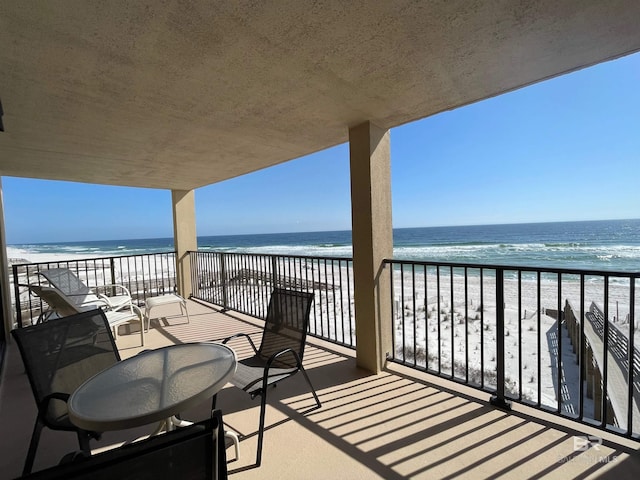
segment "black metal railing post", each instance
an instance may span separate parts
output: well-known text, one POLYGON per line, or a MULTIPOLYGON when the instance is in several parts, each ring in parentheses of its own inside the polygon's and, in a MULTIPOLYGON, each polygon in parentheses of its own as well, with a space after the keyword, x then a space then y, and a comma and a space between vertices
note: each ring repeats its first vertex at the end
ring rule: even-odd
POLYGON ((229 309, 228 300, 228 295, 227 288, 228 282, 226 270, 226 257, 225 253, 219 253, 220 265, 220 273, 222 288, 222 299, 223 313, 229 309))
POLYGON ((12 266, 13 274, 13 280, 15 300, 16 319, 18 327, 22 329, 22 307, 21 303, 19 290, 18 271, 18 267, 15 265, 12 266))
MULTIPOLYGON (((630 436, 633 434, 633 408, 631 407, 634 403, 634 380, 636 369, 635 360, 636 352, 634 342, 634 334, 628 335, 628 353, 627 362, 628 366, 627 377, 628 386, 627 399, 627 403, 629 406, 627 409, 627 435, 630 436)), ((635 279, 630 279, 630 296, 629 319, 629 332, 635 332, 635 279)))
MULTIPOLYGON (((114 285, 116 284, 115 265, 115 260, 112 256, 112 258, 110 258, 110 268, 111 280, 111 284, 114 285)), ((115 295, 116 288, 115 287, 111 287, 111 295, 115 295)))
MULTIPOLYGON (((607 426, 608 414, 607 408, 608 390, 608 364, 610 348, 609 338, 610 340, 609 310, 609 283, 610 277, 606 274, 604 277, 604 310, 602 319, 603 325, 603 336, 602 340, 603 344, 603 353, 601 373, 602 377, 601 387, 602 395, 602 401, 600 405, 601 414, 601 427, 607 426)), ((613 421, 609 423, 613 424, 613 421)))
POLYGON ((506 399, 505 394, 505 313, 504 288, 504 269, 496 269, 496 370, 496 393, 491 396, 490 403, 502 409, 511 410, 511 402, 506 399))
POLYGON ((272 284, 273 288, 277 288, 278 286, 278 265, 277 258, 278 257, 274 256, 271 258, 272 280, 272 284))
MULTIPOLYGON (((190 297, 197 296, 199 295, 200 286, 197 278, 197 274, 199 270, 198 265, 198 259, 197 252, 193 251, 188 251, 187 254, 189 257, 189 263, 190 267, 189 276, 190 276, 192 289, 190 297)), ((172 293, 176 293, 173 290, 172 288, 172 293)))

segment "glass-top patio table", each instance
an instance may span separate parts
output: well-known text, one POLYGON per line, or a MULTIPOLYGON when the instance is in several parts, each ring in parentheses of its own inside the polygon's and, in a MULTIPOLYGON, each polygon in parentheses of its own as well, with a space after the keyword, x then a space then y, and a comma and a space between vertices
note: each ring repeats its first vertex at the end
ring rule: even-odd
POLYGON ((86 381, 71 396, 68 403, 69 417, 72 423, 85 430, 106 431, 126 429, 157 422, 162 422, 154 434, 165 428, 170 431, 175 425, 190 424, 177 419, 175 415, 199 404, 206 399, 211 399, 234 375, 236 368, 235 353, 227 346, 215 343, 187 343, 146 351, 117 363, 86 381))

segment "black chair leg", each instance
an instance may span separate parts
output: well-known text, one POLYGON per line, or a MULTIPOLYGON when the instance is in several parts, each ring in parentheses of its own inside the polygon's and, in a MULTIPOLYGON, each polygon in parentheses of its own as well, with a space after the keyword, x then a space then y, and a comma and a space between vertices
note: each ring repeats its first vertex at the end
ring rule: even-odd
POLYGON ((311 382, 307 374, 305 369, 300 364, 300 370, 309 386, 316 402, 319 409, 321 407, 321 403, 311 382))
POLYGON ((35 423, 32 435, 30 442, 29 447, 22 474, 24 476, 31 473, 40 436, 44 425, 41 421, 39 415, 35 423))
MULTIPOLYGON (((261 399, 260 420, 258 434, 258 440, 256 462, 256 466, 261 466, 261 461, 264 433, 266 412, 267 394, 268 388, 261 390, 261 399)), ((317 394, 304 368, 300 365, 300 369, 309 387, 319 409, 321 407, 321 403, 317 394)), ((277 386, 277 383, 272 386, 277 386)))
POLYGON ((264 432, 266 411, 266 401, 267 393, 266 389, 261 392, 261 402, 260 419, 258 435, 258 441, 256 461, 256 466, 260 466, 261 462, 264 432))

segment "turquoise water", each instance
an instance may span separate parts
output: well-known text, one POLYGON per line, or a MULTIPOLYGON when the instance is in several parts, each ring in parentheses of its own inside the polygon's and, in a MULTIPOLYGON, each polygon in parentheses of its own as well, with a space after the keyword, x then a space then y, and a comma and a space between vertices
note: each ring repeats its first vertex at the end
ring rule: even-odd
MULTIPOLYGON (((394 258, 401 259, 471 263, 475 264, 525 266, 624 271, 640 272, 640 219, 625 220, 497 225, 394 229, 394 258)), ((351 231, 215 236, 198 237, 198 248, 207 251, 244 252, 339 257, 352 256, 351 231)), ((47 257, 82 256, 113 256, 170 251, 174 248, 172 238, 146 239, 11 245, 7 255, 11 258, 47 257)))

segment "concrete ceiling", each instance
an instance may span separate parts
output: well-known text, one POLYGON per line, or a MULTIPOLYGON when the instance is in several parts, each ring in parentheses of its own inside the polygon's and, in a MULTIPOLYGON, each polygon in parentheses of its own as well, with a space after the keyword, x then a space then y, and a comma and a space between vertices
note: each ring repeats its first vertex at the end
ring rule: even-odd
POLYGON ((640 3, 636 0, 433 0, 303 1, 119 0, 5 1, 0 2, 0 98, 4 111, 4 133, 0 133, 0 175, 169 189, 189 190, 303 156, 348 141, 348 128, 368 120, 387 129, 548 78, 640 50, 640 3))

